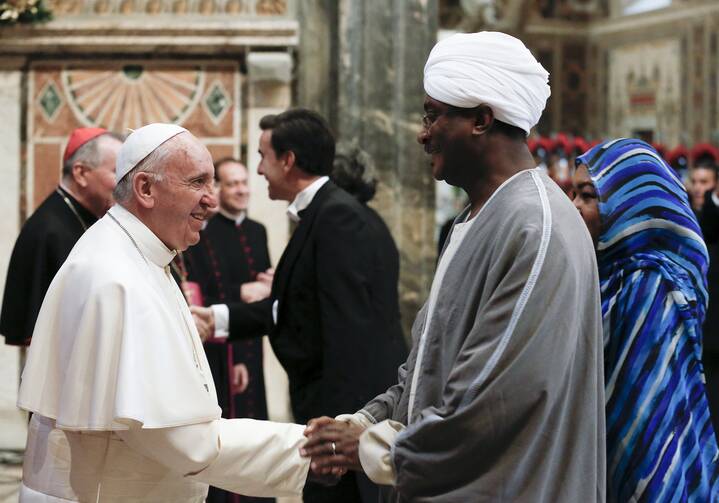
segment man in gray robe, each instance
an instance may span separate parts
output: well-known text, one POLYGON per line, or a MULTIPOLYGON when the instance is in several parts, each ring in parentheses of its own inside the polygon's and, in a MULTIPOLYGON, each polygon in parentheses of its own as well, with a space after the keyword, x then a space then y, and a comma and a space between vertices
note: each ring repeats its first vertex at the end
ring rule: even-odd
POLYGON ((429 299, 416 318, 412 331, 413 347, 407 362, 400 367, 398 383, 354 414, 311 420, 305 434, 310 438, 300 453, 313 458, 312 468, 337 473, 347 469, 363 470, 374 482, 385 485, 384 501, 441 502, 601 502, 605 500, 604 396, 600 299, 595 256, 590 236, 568 198, 555 183, 537 169, 524 139, 538 121, 549 95, 548 74, 519 40, 504 34, 483 32, 450 36, 435 46, 425 67, 425 115, 418 139, 431 157, 433 176, 466 190, 471 204, 457 217, 438 264, 429 299))

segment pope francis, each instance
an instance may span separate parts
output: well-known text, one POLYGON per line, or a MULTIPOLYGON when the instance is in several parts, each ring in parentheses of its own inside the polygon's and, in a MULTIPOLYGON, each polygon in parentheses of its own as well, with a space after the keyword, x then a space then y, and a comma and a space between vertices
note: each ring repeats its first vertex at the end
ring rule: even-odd
POLYGON ((309 471, 309 461, 298 456, 303 440, 303 426, 242 419, 221 420, 213 381, 193 319, 181 293, 170 275, 169 265, 176 253, 197 242, 203 222, 216 204, 213 195, 213 164, 208 150, 184 128, 167 124, 150 124, 131 133, 117 156, 115 197, 117 204, 82 236, 52 282, 39 313, 21 384, 18 406, 33 413, 29 428, 20 502, 107 502, 204 502, 209 485, 252 496, 300 495, 309 471))

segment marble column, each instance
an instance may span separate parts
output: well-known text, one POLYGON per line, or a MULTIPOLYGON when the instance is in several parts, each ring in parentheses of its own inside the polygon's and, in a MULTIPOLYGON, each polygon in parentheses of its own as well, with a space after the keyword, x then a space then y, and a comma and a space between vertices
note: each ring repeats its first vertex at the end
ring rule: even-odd
POLYGON ((380 180, 377 195, 372 203, 389 225, 401 254, 400 302, 406 337, 417 311, 426 298, 434 271, 436 252, 434 232, 435 210, 434 184, 424 152, 415 139, 420 127, 424 94, 422 86, 422 70, 427 56, 436 39, 437 29, 437 0, 369 0, 362 2, 343 0, 329 3, 321 0, 310 0, 301 4, 300 18, 337 19, 337 30, 320 25, 301 21, 298 73, 298 104, 321 111, 328 117, 340 141, 355 142, 373 156, 380 180), (321 86, 322 93, 313 92, 312 84, 321 86))
MULTIPOLYGON (((259 121, 264 115, 281 113, 291 105, 291 88, 293 61, 290 54, 286 52, 254 52, 247 55, 248 89, 247 129, 248 153, 247 164, 250 175, 250 204, 248 210, 248 215, 264 224, 267 230, 269 250, 273 264, 276 264, 285 248, 289 237, 289 223, 286 213, 287 203, 283 201, 273 201, 269 199, 266 180, 256 172, 260 159, 258 149, 260 134, 259 121)), ((265 384, 269 418, 276 421, 291 422, 292 416, 289 399, 288 378, 265 337, 263 343, 265 384)))
MULTIPOLYGON (((0 292, 4 291, 8 264, 14 243, 21 225, 20 205, 22 176, 21 164, 22 112, 25 58, 5 58, 0 65, 0 108, 3 112, 3 133, 0 137, 0 178, 3 182, 3 196, 0 200, 0 213, 3 217, 0 221, 0 235, 6 237, 0 241, 0 292)), ((20 349, 13 346, 6 346, 3 338, 0 342, 0 426, 0 449, 23 449, 25 445, 27 421, 24 414, 16 407, 20 370, 20 349)))

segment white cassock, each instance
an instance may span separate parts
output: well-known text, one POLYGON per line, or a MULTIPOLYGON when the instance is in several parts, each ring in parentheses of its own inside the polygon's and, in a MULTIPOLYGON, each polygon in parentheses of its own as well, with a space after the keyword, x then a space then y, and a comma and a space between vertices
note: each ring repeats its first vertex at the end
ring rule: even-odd
POLYGON ((248 496, 301 495, 310 464, 297 453, 304 440, 302 426, 244 419, 221 420, 215 389, 203 348, 182 293, 171 277, 168 265, 175 255, 136 217, 117 204, 82 236, 52 282, 37 321, 20 389, 18 406, 34 413, 29 429, 21 492, 21 502, 118 501, 203 502, 209 484, 248 496))

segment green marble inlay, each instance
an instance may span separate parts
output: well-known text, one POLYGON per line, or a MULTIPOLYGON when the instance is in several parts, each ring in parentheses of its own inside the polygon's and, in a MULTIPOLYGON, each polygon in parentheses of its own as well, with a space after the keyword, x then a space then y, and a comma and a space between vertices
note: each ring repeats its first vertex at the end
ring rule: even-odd
POLYGON ((58 92, 53 83, 51 81, 45 89, 40 98, 40 105, 46 116, 49 119, 53 117, 55 113, 62 103, 58 92))
POLYGON ((228 107, 229 99, 219 85, 215 84, 205 100, 208 109, 216 120, 224 111, 228 107))
POLYGON ((125 65, 122 70, 126 77, 132 80, 136 80, 139 79, 143 72, 143 67, 140 65, 125 65))

